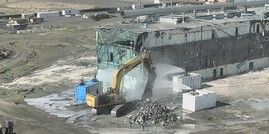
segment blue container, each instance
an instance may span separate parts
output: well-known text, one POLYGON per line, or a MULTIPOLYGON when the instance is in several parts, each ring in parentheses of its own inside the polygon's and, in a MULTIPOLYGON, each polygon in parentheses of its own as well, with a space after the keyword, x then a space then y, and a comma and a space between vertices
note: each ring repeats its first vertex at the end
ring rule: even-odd
POLYGON ((75 101, 80 102, 78 103, 82 103, 86 102, 86 93, 87 87, 94 85, 94 84, 98 82, 88 81, 87 81, 86 80, 85 85, 78 85, 80 84, 75 85, 75 101))

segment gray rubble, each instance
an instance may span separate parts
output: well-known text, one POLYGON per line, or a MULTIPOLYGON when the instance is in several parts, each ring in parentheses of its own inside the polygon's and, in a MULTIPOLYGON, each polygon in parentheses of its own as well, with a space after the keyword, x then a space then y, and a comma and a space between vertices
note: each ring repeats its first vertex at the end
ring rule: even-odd
POLYGON ((177 120, 177 116, 176 115, 171 113, 173 111, 167 107, 163 105, 158 104, 156 101, 152 101, 148 99, 144 101, 140 103, 139 102, 137 107, 138 111, 136 114, 126 116, 130 119, 130 124, 135 124, 139 125, 143 127, 145 126, 149 126, 157 124, 160 124, 164 126, 170 123, 172 123, 176 121, 177 120))

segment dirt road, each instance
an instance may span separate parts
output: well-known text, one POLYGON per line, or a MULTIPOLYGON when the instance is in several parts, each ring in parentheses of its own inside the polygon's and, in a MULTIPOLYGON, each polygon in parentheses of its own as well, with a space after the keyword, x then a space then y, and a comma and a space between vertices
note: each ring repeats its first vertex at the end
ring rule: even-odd
POLYGON ((7 119, 13 120, 15 124, 15 132, 24 134, 49 133, 60 133, 67 134, 80 133, 82 134, 89 133, 87 129, 82 129, 66 123, 66 119, 57 117, 27 104, 23 100, 27 98, 34 98, 39 97, 53 93, 61 93, 61 92, 69 89, 73 89, 75 83, 78 83, 82 76, 86 79, 92 77, 96 71, 95 44, 95 28, 98 24, 103 25, 103 24, 120 22, 121 20, 117 18, 113 18, 110 20, 103 20, 98 22, 98 23, 90 19, 84 19, 81 17, 63 18, 53 18, 47 19, 44 23, 37 25, 33 25, 32 29, 21 31, 21 34, 13 34, 1 33, 0 36, 1 40, 0 45, 0 50, 6 49, 13 53, 8 57, 0 60, 0 110, 0 121, 7 119))
POLYGON ((22 13, 33 12, 49 11, 56 10, 68 9, 72 8, 77 9, 85 9, 103 7, 117 7, 130 6, 135 3, 139 3, 140 1, 144 3, 153 3, 153 0, 103 0, 80 0, 76 1, 72 0, 45 0, 47 1, 41 0, 7 0, 10 2, 6 2, 6 0, 0 0, 0 12, 12 14, 22 13))

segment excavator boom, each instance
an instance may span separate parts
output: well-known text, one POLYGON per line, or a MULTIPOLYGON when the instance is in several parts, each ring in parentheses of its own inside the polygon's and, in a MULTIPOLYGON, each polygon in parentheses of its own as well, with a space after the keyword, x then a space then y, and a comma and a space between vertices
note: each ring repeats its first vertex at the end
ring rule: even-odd
POLYGON ((147 55, 146 55, 142 57, 138 57, 138 56, 133 58, 124 64, 123 65, 123 66, 118 69, 115 73, 112 85, 112 89, 113 89, 115 93, 119 93, 121 82, 122 80, 125 75, 126 74, 132 70, 137 66, 142 63, 144 63, 146 67, 148 70, 149 72, 150 70, 149 56, 147 55))

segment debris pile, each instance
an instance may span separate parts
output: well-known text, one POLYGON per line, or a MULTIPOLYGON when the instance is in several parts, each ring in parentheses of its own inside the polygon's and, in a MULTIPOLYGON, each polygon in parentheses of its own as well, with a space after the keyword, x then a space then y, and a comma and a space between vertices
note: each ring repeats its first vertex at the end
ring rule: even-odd
POLYGON ((150 125, 160 124, 164 126, 169 123, 172 123, 176 121, 177 120, 177 116, 171 113, 172 109, 169 109, 168 107, 161 105, 154 101, 147 99, 147 100, 141 103, 139 107, 138 105, 138 111, 135 115, 127 116, 131 121, 130 124, 136 124, 142 126, 142 127, 150 125))

